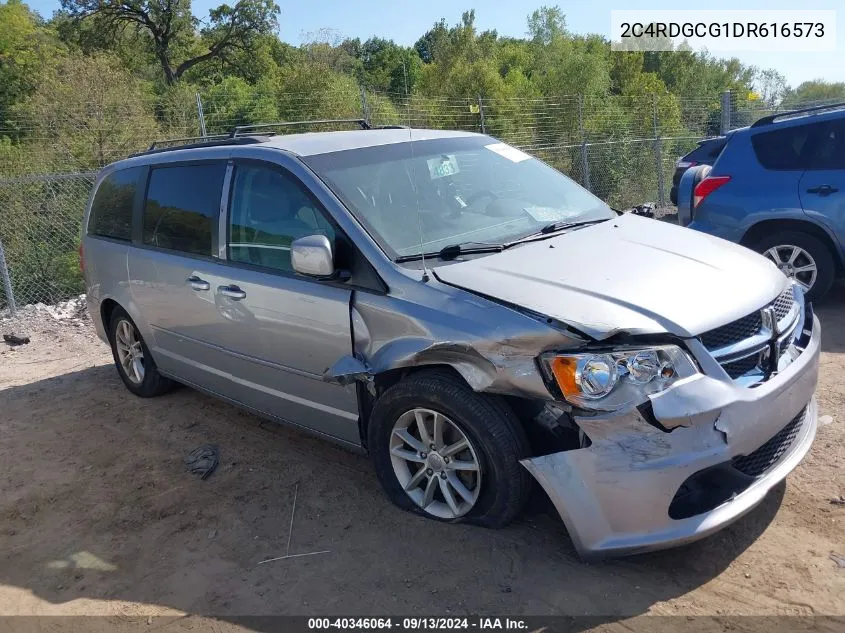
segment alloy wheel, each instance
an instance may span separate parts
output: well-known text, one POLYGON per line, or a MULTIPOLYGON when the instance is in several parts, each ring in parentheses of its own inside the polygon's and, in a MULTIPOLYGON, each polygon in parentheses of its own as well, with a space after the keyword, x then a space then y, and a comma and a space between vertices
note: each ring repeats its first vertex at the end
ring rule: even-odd
POLYGON ((795 280, 802 288, 805 293, 809 291, 815 283, 818 273, 817 265, 813 257, 806 250, 794 245, 778 245, 767 249, 764 254, 770 260, 788 277, 795 280))
POLYGON ((397 420, 392 430, 389 447, 392 465, 397 479, 409 497, 428 514, 444 519, 453 519, 464 515, 473 508, 478 499, 481 488, 482 470, 478 454, 469 439, 453 420, 440 413, 429 409, 415 408, 401 415, 397 420))
POLYGON ((117 325, 115 333, 115 343, 119 362, 126 376, 132 383, 140 385, 144 379, 144 354, 140 339, 133 324, 126 320, 120 320, 117 325))

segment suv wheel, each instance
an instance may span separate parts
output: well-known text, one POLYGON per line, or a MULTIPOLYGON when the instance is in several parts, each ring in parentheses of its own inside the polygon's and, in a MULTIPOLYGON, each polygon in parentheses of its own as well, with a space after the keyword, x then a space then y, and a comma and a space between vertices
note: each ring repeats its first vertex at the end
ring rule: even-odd
POLYGON ((835 269, 834 260, 827 246, 815 236, 798 231, 786 231, 765 236, 757 245, 755 249, 773 262, 785 275, 798 282, 804 290, 807 300, 812 301, 825 295, 833 283, 835 269))
POLYGON ((174 385, 172 381, 160 375, 154 361, 135 324, 122 308, 116 307, 112 313, 109 329, 109 336, 116 368, 122 380, 128 389, 136 395, 143 397, 153 397, 164 393, 172 389, 174 385))
POLYGON ((426 370, 408 377, 386 391, 375 403, 368 430, 368 444, 378 477, 393 502, 400 507, 417 512, 436 520, 469 522, 490 527, 499 527, 506 524, 519 514, 530 492, 531 478, 518 461, 528 455, 528 442, 521 425, 507 405, 497 397, 475 393, 458 378, 446 371, 426 370))

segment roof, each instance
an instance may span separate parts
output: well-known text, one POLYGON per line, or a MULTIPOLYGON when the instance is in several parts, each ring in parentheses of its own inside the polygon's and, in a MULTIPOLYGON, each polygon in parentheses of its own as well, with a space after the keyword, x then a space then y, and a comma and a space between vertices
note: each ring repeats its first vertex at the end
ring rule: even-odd
POLYGON ((441 130, 398 128, 302 133, 288 135, 264 136, 246 135, 237 139, 225 139, 218 144, 212 142, 148 151, 110 164, 101 170, 101 177, 113 170, 145 165, 201 159, 211 159, 219 156, 218 151, 228 152, 235 145, 246 145, 257 148, 272 148, 286 151, 299 156, 309 156, 326 153, 413 141, 474 136, 484 136, 472 132, 441 130))
POLYGON ((414 141, 471 136, 479 136, 475 133, 461 131, 397 128, 385 129, 357 130, 348 131, 316 132, 273 136, 259 145, 265 147, 275 147, 302 156, 308 156, 339 151, 414 141))

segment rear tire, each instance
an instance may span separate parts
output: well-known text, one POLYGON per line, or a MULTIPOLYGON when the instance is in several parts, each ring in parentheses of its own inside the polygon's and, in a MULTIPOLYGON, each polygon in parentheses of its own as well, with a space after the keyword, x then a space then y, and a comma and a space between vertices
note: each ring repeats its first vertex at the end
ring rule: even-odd
POLYGON ((176 385, 173 381, 160 375, 151 354, 133 321, 122 308, 116 307, 112 313, 109 325, 109 338, 117 371, 125 385, 134 394, 141 397, 154 397, 170 391, 176 385))
POLYGON ((799 231, 783 231, 765 235, 753 248, 775 263, 789 277, 796 280, 804 286, 810 285, 805 291, 806 300, 813 301, 825 295, 833 283, 835 275, 835 265, 833 256, 826 244, 811 234, 799 231), (815 266, 815 275, 811 276, 810 266, 815 266))
POLYGON ((529 444, 520 422, 504 401, 496 396, 475 393, 457 376, 446 370, 423 370, 401 381, 387 390, 375 403, 368 426, 368 445, 378 478, 393 502, 400 507, 436 520, 471 523, 488 527, 502 527, 521 513, 531 488, 531 476, 518 461, 529 456, 529 444), (435 417, 439 418, 441 425, 452 433, 451 440, 443 439, 434 449, 436 431, 432 432, 435 417), (429 429, 430 445, 423 447, 416 415, 421 415, 429 429), (469 446, 462 451, 450 454, 448 449, 460 443, 463 436, 469 446), (447 485, 457 474, 462 478, 453 489, 447 485), (434 492, 429 502, 426 497, 430 483, 434 492), (410 456, 410 461, 396 457, 396 452, 410 456), (475 462, 480 466, 475 473, 469 464, 475 462), (448 494, 459 502, 449 504, 448 494), (458 494, 463 483, 463 502, 458 494), (447 456, 443 465, 441 455, 447 456))

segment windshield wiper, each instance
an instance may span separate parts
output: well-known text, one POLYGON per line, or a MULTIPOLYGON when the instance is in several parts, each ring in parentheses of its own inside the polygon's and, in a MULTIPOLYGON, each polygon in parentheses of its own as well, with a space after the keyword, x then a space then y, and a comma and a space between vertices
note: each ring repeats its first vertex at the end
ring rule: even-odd
POLYGON ((436 252, 420 253, 411 255, 401 256, 394 260, 399 263, 419 260, 423 258, 438 258, 442 260, 452 260, 463 254, 470 254, 500 252, 506 248, 506 244, 502 244, 479 242, 466 242, 462 243, 449 245, 436 252))
POLYGON ((545 238, 564 230, 586 226, 606 221, 608 218, 573 222, 558 221, 543 226, 540 230, 512 241, 505 244, 505 248, 509 248, 513 245, 545 238))

